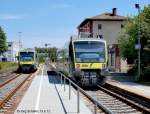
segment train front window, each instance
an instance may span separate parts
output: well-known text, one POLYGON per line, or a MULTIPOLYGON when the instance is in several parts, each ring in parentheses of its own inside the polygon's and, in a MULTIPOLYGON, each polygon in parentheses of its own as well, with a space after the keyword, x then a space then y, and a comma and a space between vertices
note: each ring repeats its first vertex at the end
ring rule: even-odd
POLYGON ((21 57, 21 61, 32 61, 34 59, 31 57, 21 57))
POLYGON ((105 44, 103 42, 89 41, 82 41, 78 42, 74 42, 75 52, 75 54, 76 62, 80 63, 81 62, 85 62, 83 63, 88 62, 105 62, 105 44))
POLYGON ((34 58, 34 53, 32 52, 20 52, 20 60, 23 61, 32 61, 34 58))

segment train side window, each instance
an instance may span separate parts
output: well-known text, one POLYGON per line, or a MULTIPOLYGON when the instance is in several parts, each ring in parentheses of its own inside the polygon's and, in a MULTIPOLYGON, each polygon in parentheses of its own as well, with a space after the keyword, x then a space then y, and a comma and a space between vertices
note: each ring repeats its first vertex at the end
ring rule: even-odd
POLYGON ((98 30, 102 29, 102 24, 98 24, 98 30))

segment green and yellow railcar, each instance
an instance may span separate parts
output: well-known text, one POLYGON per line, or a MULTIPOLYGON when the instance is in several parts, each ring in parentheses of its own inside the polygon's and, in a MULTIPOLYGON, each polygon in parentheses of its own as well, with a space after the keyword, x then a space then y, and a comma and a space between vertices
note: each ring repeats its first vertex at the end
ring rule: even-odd
POLYGON ((24 50, 19 52, 18 57, 19 67, 19 71, 24 72, 28 72, 26 73, 32 72, 36 70, 37 70, 37 66, 38 66, 37 62, 37 58, 36 51, 33 49, 26 49, 24 50))
POLYGON ((61 71, 62 71, 69 74, 69 76, 78 83, 83 86, 93 86, 99 84, 104 84, 105 82, 105 75, 107 67, 107 60, 108 62, 107 53, 107 46, 106 41, 98 38, 80 38, 74 39, 72 37, 69 43, 68 49, 63 49, 63 51, 61 52, 66 53, 61 55, 65 55, 60 59, 62 59, 61 62, 60 62, 59 61, 57 66, 61 66, 60 65, 62 66, 57 69, 60 69, 61 67, 61 71), (63 64, 61 64, 62 60, 63 62, 63 64), (68 55, 67 53, 68 51, 68 55), (64 61, 65 60, 67 61, 64 61))

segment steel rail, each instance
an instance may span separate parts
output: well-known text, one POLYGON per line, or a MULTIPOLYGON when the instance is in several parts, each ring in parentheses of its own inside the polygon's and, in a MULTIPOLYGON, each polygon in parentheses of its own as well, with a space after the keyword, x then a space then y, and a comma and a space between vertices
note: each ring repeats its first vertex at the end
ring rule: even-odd
POLYGON ((15 89, 10 92, 9 95, 8 95, 4 98, 5 99, 0 102, 0 109, 3 107, 6 102, 10 100, 13 95, 20 89, 23 85, 32 75, 33 74, 30 74, 26 77, 28 78, 26 78, 19 84, 18 85, 15 89))
POLYGON ((7 80, 1 84, 0 83, 0 88, 7 84, 21 75, 22 74, 17 74, 16 76, 11 78, 7 80))
MULTIPOLYGON (((118 99, 119 99, 124 102, 128 104, 132 107, 133 107, 142 112, 146 113, 150 113, 150 109, 147 108, 138 104, 131 100, 120 95, 118 94, 120 93, 116 93, 111 91, 110 90, 99 85, 97 86, 103 91, 109 94, 110 95, 111 95, 117 98, 118 99)), ((123 89, 123 91, 124 91, 124 90, 123 89)))
POLYGON ((126 89, 121 88, 115 85, 111 84, 107 82, 106 82, 105 86, 108 87, 114 88, 115 90, 124 92, 129 94, 129 95, 137 97, 141 99, 144 99, 144 101, 149 101, 150 103, 150 98, 145 96, 141 96, 140 94, 137 94, 133 92, 126 89))

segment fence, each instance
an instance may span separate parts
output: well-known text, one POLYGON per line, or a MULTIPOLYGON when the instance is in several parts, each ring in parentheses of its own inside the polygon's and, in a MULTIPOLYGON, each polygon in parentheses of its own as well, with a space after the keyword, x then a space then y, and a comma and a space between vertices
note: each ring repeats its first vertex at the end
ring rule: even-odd
POLYGON ((69 99, 71 99, 71 85, 73 85, 77 90, 77 113, 80 113, 80 92, 84 94, 86 96, 93 102, 94 106, 94 114, 97 114, 97 107, 99 107, 105 112, 108 114, 113 114, 108 108, 96 101, 97 100, 93 98, 89 95, 81 88, 70 79, 66 76, 60 72, 56 72, 58 73, 58 76, 60 76, 61 85, 63 85, 64 89, 65 92, 66 88, 66 81, 68 81, 69 85, 69 99))

